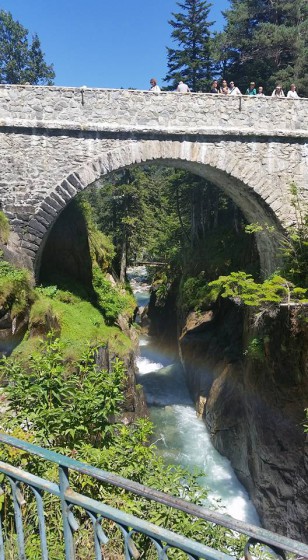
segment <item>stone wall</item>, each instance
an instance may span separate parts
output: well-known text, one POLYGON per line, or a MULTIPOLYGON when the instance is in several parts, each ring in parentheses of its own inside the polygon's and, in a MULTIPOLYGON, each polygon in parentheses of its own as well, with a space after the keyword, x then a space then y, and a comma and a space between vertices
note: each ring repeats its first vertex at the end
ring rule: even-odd
POLYGON ((289 99, 255 98, 250 96, 234 97, 197 93, 187 95, 174 92, 163 92, 159 95, 149 92, 134 90, 116 90, 81 88, 1 85, 0 90, 0 113, 1 125, 24 126, 44 126, 44 128, 62 128, 66 130, 109 130, 146 132, 153 131, 181 134, 219 133, 251 136, 262 135, 301 137, 307 139, 308 121, 308 99, 294 100, 289 99))

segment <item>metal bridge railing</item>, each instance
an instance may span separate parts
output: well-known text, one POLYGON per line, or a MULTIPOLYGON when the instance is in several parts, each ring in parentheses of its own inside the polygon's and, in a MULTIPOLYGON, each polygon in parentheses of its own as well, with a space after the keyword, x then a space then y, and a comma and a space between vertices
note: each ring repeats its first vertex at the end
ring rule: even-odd
MULTIPOLYGON (((186 553, 187 559, 230 560, 235 557, 175 533, 74 491, 69 484, 69 472, 74 471, 115 486, 143 497, 187 513, 197 518, 226 527, 248 537, 244 557, 250 558, 249 545, 256 543, 268 546, 276 553, 285 559, 285 552, 290 552, 301 558, 308 558, 308 546, 304 544, 269 531, 234 519, 227 515, 223 515, 124 478, 93 467, 62 455, 4 434, 0 434, 0 442, 42 458, 58 465, 59 471, 58 483, 51 482, 6 463, 0 461, 0 471, 10 481, 15 521, 15 530, 17 538, 19 560, 26 560, 26 553, 23 516, 24 497, 19 486, 24 485, 34 493, 35 499, 42 560, 48 560, 49 556, 47 543, 45 517, 49 513, 44 511, 43 496, 48 493, 58 498, 61 506, 66 560, 74 560, 76 556, 75 551, 74 534, 78 529, 78 523, 72 509, 77 505, 85 511, 92 523, 95 555, 95 560, 102 560, 104 556, 104 546, 109 541, 102 526, 102 520, 110 520, 120 529, 123 539, 125 560, 136 560, 142 557, 142 552, 137 550, 133 538, 136 533, 146 535, 153 544, 159 560, 168 560, 170 551, 175 549, 186 553)), ((0 510, 0 560, 5 560, 5 546, 1 515, 0 510)))

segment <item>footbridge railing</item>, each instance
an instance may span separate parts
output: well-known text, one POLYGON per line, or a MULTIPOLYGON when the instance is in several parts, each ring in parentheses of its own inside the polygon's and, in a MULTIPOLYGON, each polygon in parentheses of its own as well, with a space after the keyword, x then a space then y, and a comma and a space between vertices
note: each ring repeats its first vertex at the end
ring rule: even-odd
MULTIPOLYGON (((37 521, 33 527, 33 532, 39 540, 42 560, 49 560, 50 554, 46 532, 48 521, 48 510, 44 500, 47 495, 51 496, 61 504, 61 512, 65 553, 65 560, 80 560, 75 547, 79 526, 75 512, 75 508, 86 513, 90 521, 88 528, 92 533, 94 545, 92 554, 85 557, 99 560, 113 558, 125 558, 125 560, 135 560, 148 557, 143 550, 137 549, 134 540, 138 534, 145 535, 152 546, 151 558, 156 557, 160 560, 179 557, 174 555, 176 551, 182 551, 182 558, 216 560, 231 560, 235 557, 200 543, 178 534, 77 492, 70 485, 69 475, 74 472, 114 486, 136 495, 187 513, 195 518, 199 518, 247 536, 245 551, 246 559, 250 558, 249 546, 256 543, 267 546, 283 559, 287 552, 302 558, 308 558, 308 546, 304 544, 269 531, 234 519, 229 516, 199 506, 83 463, 54 452, 4 434, 0 434, 0 442, 16 450, 20 450, 58 466, 58 482, 52 482, 4 462, 0 461, 0 473, 2 473, 2 494, 7 491, 8 486, 4 481, 9 481, 11 490, 8 497, 12 502, 12 510, 14 514, 13 529, 19 560, 34 560, 34 556, 27 552, 25 534, 25 525, 23 517, 23 510, 29 492, 35 495, 36 509, 33 516, 37 521), (118 556, 105 556, 104 549, 109 539, 103 524, 107 519, 120 530, 123 548, 118 556)), ((2 510, 0 501, 0 560, 15 559, 7 545, 8 534, 3 522, 7 512, 2 510)), ((36 553, 35 560, 39 558, 36 553)))

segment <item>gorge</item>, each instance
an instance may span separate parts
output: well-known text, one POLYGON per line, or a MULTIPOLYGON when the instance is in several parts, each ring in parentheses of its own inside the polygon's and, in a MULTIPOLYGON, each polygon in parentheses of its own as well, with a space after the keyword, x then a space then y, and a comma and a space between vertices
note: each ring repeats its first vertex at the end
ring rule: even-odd
MULTIPOLYGON (((86 191, 85 197, 71 202, 55 221, 41 254, 38 281, 43 284, 44 296, 59 289, 60 299, 73 306, 76 296, 90 298, 107 322, 115 322, 122 331, 132 334, 131 324, 132 302, 125 318, 120 313, 115 293, 98 275, 98 268, 114 287, 122 267, 143 257, 161 262, 152 278, 153 287, 149 310, 150 334, 158 338, 158 344, 172 348, 180 357, 190 392, 199 414, 204 419, 214 444, 220 453, 230 459, 237 476, 249 492, 264 527, 303 541, 307 539, 306 515, 307 507, 307 445, 303 427, 307 402, 307 307, 297 301, 285 305, 282 298, 260 307, 245 305, 239 297, 224 298, 221 293, 209 300, 208 283, 221 275, 236 270, 247 270, 241 280, 251 285, 249 274, 253 273, 261 287, 260 264, 254 236, 245 234, 246 222, 236 205, 209 182, 185 172, 168 168, 129 168, 86 191), (108 245, 108 239, 98 238, 87 216, 89 201, 96 212, 95 220, 103 232, 112 232, 114 248, 108 245), (74 296, 66 294, 71 289, 76 292, 74 296)), ((56 313, 51 313, 49 303, 42 324, 30 317, 32 336, 51 328, 61 331, 56 313)), ((27 317, 17 316, 15 328, 6 313, 2 317, 4 330, 16 333, 11 348, 21 339, 27 327, 27 317)), ((281 297, 292 284, 278 276, 277 285, 269 297, 281 297)), ((131 422, 136 405, 133 397, 124 415, 131 422)), ((121 346, 122 356, 129 353, 115 331, 116 348, 121 346)), ((184 418, 187 425, 192 421, 181 409, 177 415, 184 418)), ((258 232, 259 238, 272 234, 270 230, 258 232)), ((100 319, 92 317, 94 327, 100 323, 100 319)), ((4 245, 8 257, 10 249, 4 245)), ((136 382, 130 378, 132 388, 136 382)))

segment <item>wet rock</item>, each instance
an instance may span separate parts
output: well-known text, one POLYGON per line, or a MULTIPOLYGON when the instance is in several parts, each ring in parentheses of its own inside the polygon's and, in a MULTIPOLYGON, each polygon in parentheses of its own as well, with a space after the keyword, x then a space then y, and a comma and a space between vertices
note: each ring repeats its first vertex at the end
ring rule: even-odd
POLYGON ((303 426, 308 400, 308 338, 307 309, 276 308, 274 313, 265 314, 260 325, 253 324, 251 313, 237 305, 224 301, 215 307, 210 321, 205 320, 199 323, 190 317, 184 327, 180 343, 181 354, 189 385, 199 409, 203 407, 203 416, 210 431, 212 440, 218 451, 229 458, 238 477, 247 489, 256 507, 264 527, 308 543, 308 438, 303 426), (254 337, 259 341, 261 350, 258 355, 249 355, 249 343, 254 337))

